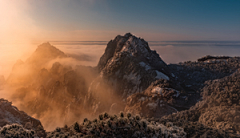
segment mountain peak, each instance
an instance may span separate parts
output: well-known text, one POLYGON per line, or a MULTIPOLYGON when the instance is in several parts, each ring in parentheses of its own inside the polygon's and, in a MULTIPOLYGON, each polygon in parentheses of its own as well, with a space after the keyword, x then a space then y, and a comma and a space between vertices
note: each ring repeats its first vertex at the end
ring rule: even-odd
POLYGON ((35 50, 35 54, 37 52, 45 52, 43 51, 48 52, 48 51, 51 52, 49 51, 56 53, 56 52, 62 55, 65 53, 61 51, 52 45, 48 42, 44 42, 46 43, 43 43, 37 47, 36 52, 35 50))
POLYGON ((49 43, 51 42, 45 42, 39 45, 40 46, 53 46, 49 43))
POLYGON ((26 62, 29 63, 36 63, 40 62, 43 63, 59 57, 59 58, 66 57, 68 56, 66 55, 65 54, 65 53, 60 50, 52 45, 48 42, 44 43, 38 46, 34 53, 28 58, 26 62))
POLYGON ((145 62, 149 63, 152 67, 157 69, 167 65, 165 63, 162 59, 161 59, 155 50, 151 50, 147 42, 143 39, 135 36, 130 33, 127 33, 123 36, 119 35, 115 37, 115 39, 108 42, 105 52, 102 57, 101 57, 99 62, 98 65, 99 70, 102 70, 104 67, 108 62, 108 61, 114 57, 119 56, 117 57, 124 56, 131 56, 135 59, 138 59, 144 62, 145 62))
MULTIPOLYGON (((102 57, 101 57, 97 67, 100 73, 100 77, 109 82, 109 86, 113 86, 114 91, 123 98, 125 98, 134 93, 141 92, 143 91, 153 82, 160 79, 164 79, 168 80, 172 79, 170 71, 168 67, 164 61, 160 58, 156 51, 151 50, 147 42, 143 39, 135 36, 130 33, 127 33, 123 36, 119 35, 114 38, 116 39, 109 41, 102 57), (114 82, 110 81, 114 79, 114 82)), ((98 87, 100 85, 96 85, 96 91, 98 87)), ((97 80, 96 84, 98 84, 97 80)), ((92 86, 94 87, 94 83, 92 86)))
POLYGON ((134 36, 130 33, 131 32, 127 33, 123 36, 126 37, 130 38, 128 37, 132 36, 134 36))

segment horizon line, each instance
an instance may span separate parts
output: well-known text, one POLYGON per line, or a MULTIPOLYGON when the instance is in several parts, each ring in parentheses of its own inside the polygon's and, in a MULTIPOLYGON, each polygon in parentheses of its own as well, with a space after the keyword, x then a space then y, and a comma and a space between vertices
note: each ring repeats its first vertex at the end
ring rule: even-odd
MULTIPOLYGON (((185 43, 190 42, 229 42, 240 43, 240 40, 173 40, 169 41, 171 40, 163 41, 165 40, 155 41, 148 41, 144 40, 147 42, 187 42, 185 43)), ((60 41, 55 40, 51 41, 47 41, 29 42, 33 44, 41 43, 39 44, 49 42, 55 43, 72 42, 96 42, 103 43, 107 42, 106 43, 110 41, 83 41, 74 40, 60 41)), ((25 44, 28 42, 17 42, 1 43, 0 41, 0 44, 25 44)), ((114 39, 109 40, 111 41, 112 40, 114 39)))

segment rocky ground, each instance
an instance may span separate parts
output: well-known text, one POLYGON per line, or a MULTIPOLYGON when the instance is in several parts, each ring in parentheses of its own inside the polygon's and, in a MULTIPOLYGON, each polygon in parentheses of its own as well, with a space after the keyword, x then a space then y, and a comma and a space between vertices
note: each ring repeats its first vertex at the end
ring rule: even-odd
MULTIPOLYGON (((214 80, 210 79, 203 84, 203 88, 199 89, 202 96, 202 100, 188 110, 183 111, 173 114, 161 118, 161 122, 167 121, 171 121, 178 126, 184 127, 186 123, 192 122, 190 123, 197 125, 201 125, 205 127, 203 133, 208 129, 214 130, 220 132, 221 137, 239 137, 239 111, 239 79, 240 76, 238 67, 239 58, 230 58, 226 61, 222 61, 215 63, 220 65, 224 63, 231 64, 226 67, 220 66, 216 69, 219 73, 222 71, 229 74, 234 71, 231 75, 221 78, 221 76, 218 76, 219 79, 214 80), (227 131, 228 135, 224 135, 227 131)), ((195 131, 193 135, 198 136, 203 132, 195 131)), ((217 67, 217 65, 212 65, 210 69, 214 70, 213 66, 217 67)))
POLYGON ((170 64, 169 67, 179 79, 183 86, 184 84, 186 88, 190 90, 197 91, 198 91, 205 86, 205 81, 217 79, 222 78, 226 76, 228 76, 237 70, 240 66, 240 57, 226 57, 222 58, 220 57, 206 56, 201 58, 194 62, 188 61, 183 63, 175 64, 170 64))
POLYGON ((19 111, 15 106, 12 106, 12 103, 4 99, 0 99, 0 136, 12 137, 18 137, 16 136, 18 132, 23 133, 30 137, 37 136, 41 137, 45 137, 46 135, 45 131, 40 121, 28 115, 24 112, 23 111, 19 111), (34 132, 34 133, 31 132, 35 131, 34 132))
MULTIPOLYGON (((64 64, 61 60, 67 61, 71 57, 48 43, 41 44, 32 55, 24 62, 20 60, 14 65, 11 75, 6 80, 0 77, 0 81, 2 85, 16 89, 11 98, 14 101, 21 101, 20 107, 29 114, 34 114, 37 118, 41 118, 46 112, 52 114, 51 121, 54 125, 57 116, 62 120, 63 124, 67 124, 71 127, 58 128, 54 131, 47 133, 48 137, 138 137, 240 137, 240 106, 239 108, 240 76, 240 57, 215 56, 206 56, 201 58, 196 61, 189 61, 177 64, 167 64, 161 59, 156 51, 151 50, 146 41, 129 33, 122 36, 117 36, 107 44, 105 52, 99 61, 97 67, 89 67, 85 66, 64 64), (98 119, 89 121, 103 112, 107 112, 111 114, 119 113, 119 111, 125 111, 119 116, 111 116, 107 114, 101 114, 98 119), (90 116, 81 123, 76 123, 71 126, 75 121, 85 116, 90 116), (26 68, 29 72, 25 73, 26 68)), ((35 126, 29 130, 25 128, 25 124, 18 121, 6 122, 9 116, 6 109, 4 107, 0 118, 4 119, 1 126, 17 123, 24 126, 23 128, 16 126, 2 129, 5 133, 10 135, 7 130, 21 130, 21 132, 29 136, 32 130, 36 135, 37 133, 35 126)), ((10 110, 15 109, 11 104, 6 104, 10 110)))

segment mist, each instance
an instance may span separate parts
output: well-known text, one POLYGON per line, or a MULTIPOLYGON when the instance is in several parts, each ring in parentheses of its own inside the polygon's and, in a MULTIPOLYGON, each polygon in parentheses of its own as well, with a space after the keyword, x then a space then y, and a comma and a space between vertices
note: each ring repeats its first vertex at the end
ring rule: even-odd
POLYGON ((12 60, 1 62, 1 65, 5 65, 6 72, 0 72, 5 76, 5 82, 2 82, 0 92, 1 98, 5 98, 12 102, 14 106, 31 116, 40 120, 42 124, 47 131, 53 130, 57 127, 60 127, 66 125, 71 125, 77 121, 81 121, 85 118, 92 118, 103 112, 108 112, 110 107, 114 103, 120 103, 119 99, 115 95, 111 86, 102 85, 94 90, 97 92, 98 103, 96 104, 102 103, 97 110, 97 106, 92 110, 92 105, 97 103, 90 103, 87 105, 84 103, 88 102, 89 90, 93 81, 95 80, 102 81, 98 76, 97 70, 95 68, 102 53, 98 51, 102 48, 102 52, 105 47, 93 46, 87 50, 87 47, 80 47, 72 50, 61 48, 62 51, 67 53, 63 53, 48 43, 45 43, 37 47, 37 49, 30 54, 25 54, 20 52, 22 59, 8 51, 7 50, 5 56, 12 60))
POLYGON ((40 36, 38 33, 39 33, 39 29, 35 24, 33 20, 26 14, 30 8, 29 1, 25 0, 20 1, 16 0, 10 1, 1 0, 0 3, 0 53, 1 51, 0 58, 1 58, 0 65, 0 75, 4 75, 5 78, 7 78, 10 72, 13 65, 16 61, 17 59, 21 59, 24 60, 35 50, 37 45, 36 45, 35 41, 39 40, 40 36))
MULTIPOLYGON (((1 82, 0 93, 1 97, 9 100, 13 102, 13 105, 24 111, 31 116, 40 120, 46 130, 51 131, 58 127, 62 127, 65 125, 71 125, 77 121, 81 121, 85 118, 91 119, 103 112, 111 112, 111 106, 116 105, 119 107, 112 113, 116 113, 123 110, 124 105, 121 105, 122 102, 118 95, 114 95, 114 86, 105 85, 103 77, 102 79, 95 68, 106 47, 105 45, 54 45, 56 49, 50 46, 46 46, 47 49, 42 49, 37 46, 29 45, 30 48, 26 47, 24 50, 21 45, 13 52, 11 47, 4 47, 4 51, 2 50, 1 58, 6 60, 0 60, 1 70, 1 75, 5 75, 5 82, 1 82), (44 54, 55 55, 57 56, 50 58, 44 54), (91 99, 95 99, 95 102, 91 102, 91 99), (64 52, 63 54, 57 50, 64 52), (48 50, 52 52, 47 52, 48 50)), ((164 46, 150 46, 151 49, 156 50, 160 57, 168 64, 170 64, 187 61, 197 61, 197 59, 206 55, 215 55, 238 56, 240 48, 235 47, 199 46, 174 46, 170 45, 164 46)), ((43 44, 44 47, 49 44, 48 43, 43 44)))
POLYGON ((197 59, 207 55, 218 56, 230 56, 234 57, 235 56, 239 56, 240 47, 236 46, 174 46, 170 45, 164 46, 151 46, 150 44, 150 47, 154 50, 156 50, 159 55, 165 62, 169 64, 173 63, 177 63, 187 61, 197 61, 197 59))

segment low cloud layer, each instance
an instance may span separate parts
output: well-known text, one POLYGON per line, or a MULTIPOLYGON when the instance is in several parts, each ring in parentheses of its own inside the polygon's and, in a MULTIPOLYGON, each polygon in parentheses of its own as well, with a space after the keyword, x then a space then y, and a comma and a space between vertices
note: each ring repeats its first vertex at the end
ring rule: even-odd
POLYGON ((149 46, 153 49, 156 50, 162 59, 167 63, 177 63, 187 61, 197 61, 197 59, 206 55, 212 55, 221 56, 219 55, 228 56, 240 56, 239 51, 240 51, 240 47, 232 46, 175 46, 169 45, 167 46, 149 46))

